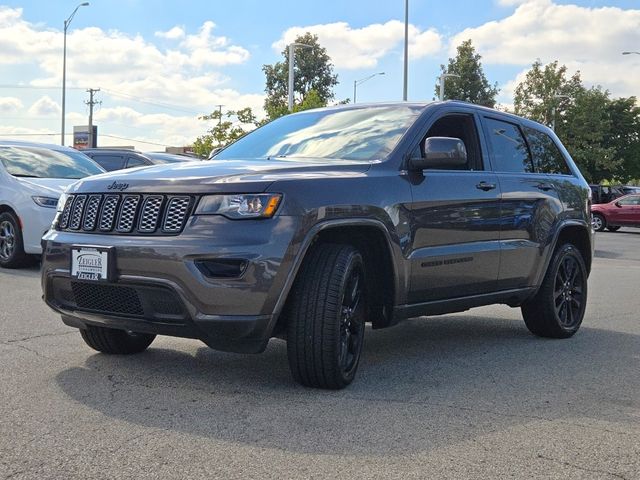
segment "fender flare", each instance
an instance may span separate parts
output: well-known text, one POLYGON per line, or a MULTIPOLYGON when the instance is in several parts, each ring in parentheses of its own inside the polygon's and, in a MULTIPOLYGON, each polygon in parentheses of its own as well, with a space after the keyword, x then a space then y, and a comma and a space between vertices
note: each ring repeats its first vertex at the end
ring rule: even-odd
POLYGON ((297 253, 292 266, 286 278, 285 283, 274 308, 270 328, 272 331, 283 309, 294 282, 305 257, 314 240, 320 232, 333 228, 346 227, 373 227, 381 231, 384 235, 386 243, 391 255, 393 273, 394 295, 395 293, 394 304, 397 299, 398 294, 403 288, 401 285, 401 273, 398 267, 394 245, 399 249, 399 245, 395 244, 392 240, 391 234, 381 220, 363 218, 348 218, 344 219, 336 219, 323 221, 314 225, 306 234, 297 253))

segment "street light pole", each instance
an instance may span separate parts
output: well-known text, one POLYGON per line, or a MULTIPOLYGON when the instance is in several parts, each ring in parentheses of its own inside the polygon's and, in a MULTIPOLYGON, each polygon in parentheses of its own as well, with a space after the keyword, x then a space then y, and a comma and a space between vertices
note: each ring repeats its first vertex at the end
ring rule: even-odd
POLYGON ((63 66, 62 89, 62 103, 61 108, 62 112, 61 127, 61 145, 64 146, 65 144, 65 114, 66 92, 66 47, 67 31, 70 24, 78 9, 82 6, 87 6, 90 4, 87 2, 83 2, 76 7, 68 18, 64 21, 64 25, 63 56, 63 66))
POLYGON ((405 0, 405 18, 404 41, 404 71, 403 94, 403 101, 407 101, 408 85, 408 18, 409 0, 405 0))
POLYGON ((312 48, 312 46, 300 43, 290 43, 288 49, 289 47, 289 59, 288 82, 288 108, 289 112, 293 112, 294 98, 294 73, 295 51, 295 47, 301 47, 312 48))
POLYGON ((359 80, 354 80, 353 101, 354 105, 356 102, 357 86, 379 75, 385 75, 385 72, 378 72, 359 80))
POLYGON ((440 83, 439 100, 442 101, 444 100, 445 86, 446 77, 447 78, 451 77, 454 78, 460 78, 460 75, 454 74, 444 73, 443 72, 439 78, 440 83))

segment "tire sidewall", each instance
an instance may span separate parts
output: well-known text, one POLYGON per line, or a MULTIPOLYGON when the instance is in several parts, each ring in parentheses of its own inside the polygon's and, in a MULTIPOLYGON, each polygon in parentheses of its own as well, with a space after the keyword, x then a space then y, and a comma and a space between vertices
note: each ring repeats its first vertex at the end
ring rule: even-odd
MULTIPOLYGON (((353 379, 357 371, 360 359, 364 341, 364 335, 367 306, 366 273, 363 260, 361 254, 354 250, 351 254, 348 262, 348 266, 341 280, 340 289, 341 294, 340 299, 340 305, 337 313, 336 320, 339 329, 340 327, 342 312, 342 302, 346 293, 346 289, 347 283, 352 273, 356 269, 360 269, 361 273, 361 304, 359 305, 361 318, 362 322, 360 335, 360 339, 354 363, 349 371, 344 371, 339 363, 339 353, 335 359, 337 371, 339 371, 344 383, 349 384, 353 379)), ((340 334, 336 339, 335 351, 340 353, 340 334)))
POLYGON ((556 323, 558 328, 568 336, 570 336, 577 332, 581 325, 585 314, 587 304, 588 292, 588 281, 586 267, 582 256, 577 248, 571 244, 565 244, 558 250, 554 256, 554 260, 550 271, 551 277, 547 280, 551 282, 550 294, 544 301, 550 302, 556 323), (583 280, 583 299, 580 311, 579 321, 570 327, 565 327, 561 322, 555 309, 553 294, 555 282, 561 263, 567 256, 571 256, 577 261, 583 280))

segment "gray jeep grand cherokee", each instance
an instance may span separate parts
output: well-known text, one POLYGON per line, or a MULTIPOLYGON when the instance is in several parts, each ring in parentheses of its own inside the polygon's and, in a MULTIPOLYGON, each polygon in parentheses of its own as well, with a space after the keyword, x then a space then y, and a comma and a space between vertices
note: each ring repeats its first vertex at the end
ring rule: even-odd
POLYGON ((341 388, 352 382, 361 356, 366 321, 375 329, 389 327, 406 318, 462 311, 477 306, 500 303, 521 308, 527 328, 537 336, 567 338, 577 331, 584 316, 593 247, 590 220, 590 189, 557 137, 547 127, 515 116, 460 102, 425 104, 404 103, 342 106, 291 114, 267 124, 219 152, 212 161, 143 168, 95 176, 76 183, 60 201, 54 227, 45 235, 42 280, 45 300, 69 326, 78 328, 87 345, 103 353, 128 354, 144 351, 158 334, 200 339, 214 349, 247 353, 262 352, 272 336, 286 339, 291 372, 298 382, 312 387, 341 388))

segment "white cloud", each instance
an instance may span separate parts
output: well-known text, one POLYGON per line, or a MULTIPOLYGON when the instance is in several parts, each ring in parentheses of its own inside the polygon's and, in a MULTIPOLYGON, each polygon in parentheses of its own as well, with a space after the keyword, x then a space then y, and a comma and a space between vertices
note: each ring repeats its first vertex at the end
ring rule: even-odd
MULTIPOLYGON (((501 20, 489 22, 474 28, 468 28, 454 36, 450 44, 450 54, 454 56, 456 46, 466 39, 472 39, 485 64, 514 65, 524 69, 532 64, 538 57, 544 64, 556 60, 568 67, 571 73, 579 69, 587 85, 602 85, 616 95, 636 95, 640 93, 640 61, 620 55, 622 50, 631 49, 640 44, 640 10, 624 9, 612 7, 591 8, 574 5, 558 5, 549 0, 531 0, 523 2, 503 0, 504 4, 522 3, 511 15, 501 20)), ((502 97, 513 91, 517 82, 513 80, 505 85, 502 97)), ((524 77, 521 71, 518 80, 524 77)))
POLYGON ((172 40, 183 38, 185 36, 185 32, 183 28, 179 26, 175 26, 166 32, 160 31, 155 32, 155 36, 172 40))
MULTIPOLYGON (((307 32, 318 35, 320 44, 326 48, 336 68, 351 69, 371 68, 377 66, 378 60, 385 56, 398 47, 401 47, 404 37, 404 23, 397 20, 391 20, 383 24, 373 24, 360 28, 352 28, 347 22, 340 22, 299 27, 292 27, 285 31, 279 40, 273 44, 273 48, 278 51, 282 50, 299 36, 307 32)), ((442 49, 442 37, 435 29, 421 30, 413 25, 409 25, 409 52, 412 59, 437 54, 442 49)))
MULTIPOLYGON (((260 116, 264 99, 262 94, 243 94, 229 87, 229 79, 220 70, 223 66, 245 63, 250 57, 249 51, 229 38, 215 34, 216 26, 212 21, 205 21, 197 31, 189 32, 179 25, 165 32, 156 32, 155 36, 169 40, 170 46, 165 48, 139 35, 131 35, 115 30, 107 31, 94 27, 69 30, 67 38, 67 87, 102 88, 96 99, 103 101, 104 109, 96 108, 96 123, 103 122, 99 132, 126 136, 135 135, 128 128, 139 128, 139 134, 135 137, 164 144, 177 139, 189 143, 207 129, 206 124, 196 119, 199 114, 209 113, 215 104, 224 104, 226 109, 237 109, 249 106, 260 116), (126 108, 135 111, 135 118, 130 120, 102 117, 107 108, 126 108), (174 114, 148 114, 154 111, 164 111, 163 107, 157 104, 170 104, 177 108, 174 114)), ((30 86, 58 88, 62 82, 62 31, 29 22, 23 18, 23 9, 0 6, 0 67, 3 71, 3 81, 10 82, 4 72, 29 72, 29 77, 16 77, 15 83, 27 82, 30 86)), ((46 123, 51 118, 49 131, 55 132, 59 125, 52 119, 61 112, 58 104, 49 97, 43 97, 34 102, 27 113, 46 123)), ((67 125, 86 124, 86 112, 79 93, 67 90, 67 125)), ((4 100, 0 105, 0 111, 19 106, 13 101, 4 100)), ((21 96, 9 91, 9 95, 21 96)))
POLYGON ((10 113, 14 113, 22 109, 23 105, 22 101, 18 98, 14 97, 0 97, 0 113, 6 114, 10 113))
POLYGON ((48 96, 45 95, 32 104, 28 111, 29 115, 38 117, 47 116, 59 116, 61 113, 61 109, 60 105, 48 96))

